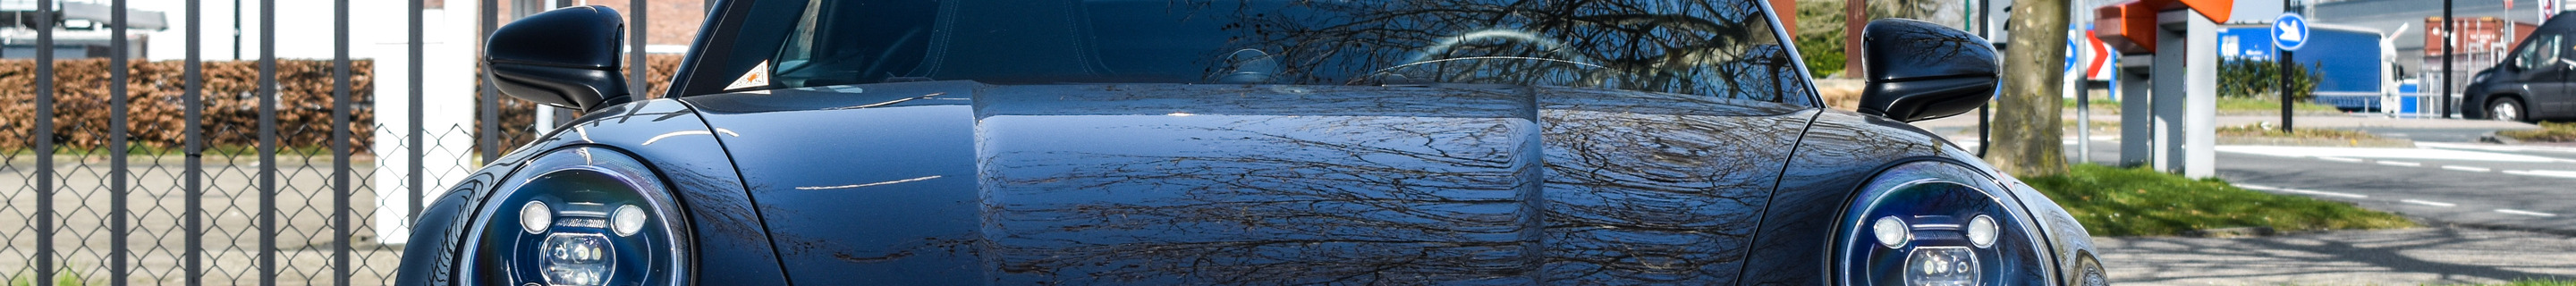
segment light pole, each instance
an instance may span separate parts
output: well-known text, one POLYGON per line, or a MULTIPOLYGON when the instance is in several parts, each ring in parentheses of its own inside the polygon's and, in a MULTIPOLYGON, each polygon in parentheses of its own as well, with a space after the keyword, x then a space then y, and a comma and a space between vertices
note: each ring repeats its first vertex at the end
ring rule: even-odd
MULTIPOLYGON (((2278 86, 2277 90, 2281 98, 2280 108, 2282 125, 2280 130, 2284 133, 2294 134, 2293 121, 2293 107, 2295 98, 2291 92, 2290 71, 2295 65, 2293 58, 2293 51, 2275 45, 2275 50, 2278 55, 2279 67, 2276 73, 2276 78, 2278 86)), ((2293 5, 2294 0, 2282 0, 2284 13, 2297 14, 2293 5)), ((2275 23, 2276 28, 2287 23, 2275 23)), ((2274 37, 2280 37, 2283 35, 2275 34, 2274 37)), ((2307 23, 2298 23, 2303 26, 2307 23)), ((2274 41, 2279 43, 2279 38, 2274 41)))
POLYGON ((2452 102, 2455 74, 2453 61, 2455 34, 2455 27, 2456 21, 2453 15, 2453 0, 2443 0, 2443 6, 2442 27, 2441 31, 2443 72, 2442 76, 2443 90, 2439 105, 2441 110, 2442 118, 2452 118, 2452 102))

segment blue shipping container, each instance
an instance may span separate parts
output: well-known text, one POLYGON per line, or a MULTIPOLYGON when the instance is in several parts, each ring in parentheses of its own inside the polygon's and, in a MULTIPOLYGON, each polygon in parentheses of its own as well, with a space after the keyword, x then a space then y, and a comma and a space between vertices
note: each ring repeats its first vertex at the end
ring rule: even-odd
MULTIPOLYGON (((2388 68, 2381 60, 2380 32, 2356 28, 2325 25, 2312 25, 2309 41, 2294 56, 2294 61, 2320 73, 2316 102, 2348 109, 2359 109, 2378 106, 2383 85, 2382 70, 2388 68)), ((2270 25, 2229 25, 2221 27, 2218 37, 2220 57, 2224 59, 2247 58, 2268 60, 2275 58, 2270 25)))

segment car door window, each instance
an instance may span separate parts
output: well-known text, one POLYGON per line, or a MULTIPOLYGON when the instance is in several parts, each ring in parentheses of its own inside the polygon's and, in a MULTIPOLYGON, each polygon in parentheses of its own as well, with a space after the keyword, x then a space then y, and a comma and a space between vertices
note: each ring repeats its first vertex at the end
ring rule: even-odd
POLYGON ((2547 35, 2530 39, 2528 44, 2516 55, 2515 65, 2522 70, 2539 70, 2557 65, 2562 61, 2561 57, 2566 48, 2563 44, 2561 35, 2547 35))

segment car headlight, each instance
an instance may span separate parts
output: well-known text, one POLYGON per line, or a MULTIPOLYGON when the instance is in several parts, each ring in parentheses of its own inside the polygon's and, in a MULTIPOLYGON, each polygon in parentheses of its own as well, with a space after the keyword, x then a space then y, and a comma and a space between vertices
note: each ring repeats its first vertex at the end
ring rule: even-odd
POLYGON ((480 210, 480 218, 470 232, 462 285, 560 286, 635 285, 676 285, 684 281, 690 247, 682 234, 688 233, 684 222, 673 220, 681 216, 662 180, 643 163, 623 153, 600 147, 577 146, 551 151, 525 163, 498 187, 480 210))
POLYGON ((2051 271, 2041 256, 2043 248, 2018 205, 2000 197, 2002 188, 1989 177, 1959 165, 1935 161, 1919 161, 1897 165, 1880 172, 1860 189, 1851 203, 1846 206, 1833 259, 1843 285, 2004 285, 2046 283, 2051 271))

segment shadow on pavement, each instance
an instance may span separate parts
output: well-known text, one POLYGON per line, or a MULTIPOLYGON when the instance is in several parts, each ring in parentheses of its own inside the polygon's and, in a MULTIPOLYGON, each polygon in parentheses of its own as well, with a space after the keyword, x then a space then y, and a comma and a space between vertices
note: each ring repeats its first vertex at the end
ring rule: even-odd
POLYGON ((2208 285, 2277 284, 2382 285, 2408 285, 2432 283, 2492 283, 2522 278, 2576 278, 2576 237, 2530 232, 2460 228, 2416 228, 2395 230, 2347 231, 2253 238, 2184 238, 2178 237, 2100 238, 2101 258, 2118 284, 2208 285))

